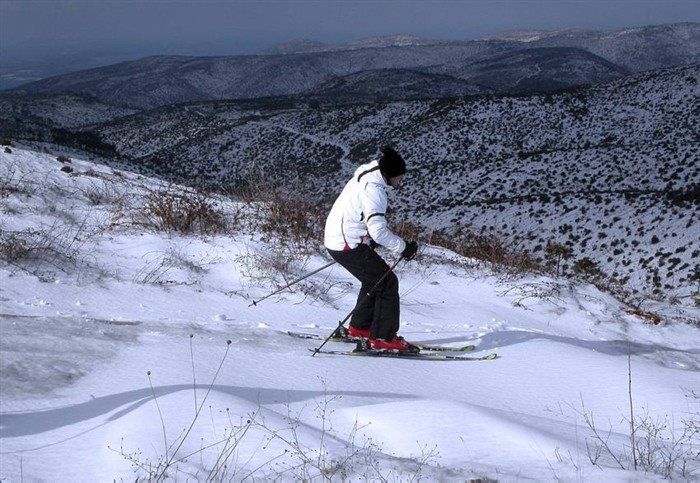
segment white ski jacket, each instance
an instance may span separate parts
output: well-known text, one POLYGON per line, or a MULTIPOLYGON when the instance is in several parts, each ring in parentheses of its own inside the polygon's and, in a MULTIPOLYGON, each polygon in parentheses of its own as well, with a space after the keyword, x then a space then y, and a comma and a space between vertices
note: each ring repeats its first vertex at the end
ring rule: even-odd
POLYGON ((386 190, 389 186, 380 172, 378 161, 376 160, 359 167, 336 200, 326 220, 324 239, 324 244, 328 249, 338 251, 354 249, 362 243, 369 243, 370 239, 390 250, 397 253, 402 252, 406 246, 404 240, 390 231, 386 222, 387 197, 386 190))

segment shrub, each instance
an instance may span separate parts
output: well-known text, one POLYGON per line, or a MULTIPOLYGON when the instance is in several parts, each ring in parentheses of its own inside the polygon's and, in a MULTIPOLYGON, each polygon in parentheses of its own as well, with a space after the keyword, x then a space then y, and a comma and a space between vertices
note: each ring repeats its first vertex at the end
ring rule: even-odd
POLYGON ((117 205, 117 207, 121 206, 128 196, 122 189, 119 184, 105 180, 97 180, 84 187, 79 190, 82 194, 91 204, 96 206, 101 205, 117 205))
POLYGON ((530 254, 514 246, 510 246, 495 234, 479 234, 463 229, 456 234, 451 236, 442 233, 433 235, 431 242, 436 245, 449 249, 463 256, 488 263, 491 269, 496 272, 512 274, 519 274, 539 269, 537 263, 530 254))
POLYGON ((72 167, 68 166, 64 166, 59 170, 61 171, 69 174, 73 172, 74 171, 72 167))
POLYGON ((315 252, 322 246, 324 224, 326 212, 321 206, 309 202, 300 197, 294 197, 270 185, 256 179, 248 179, 234 190, 228 190, 228 194, 246 203, 254 221, 254 229, 262 233, 262 240, 268 242, 272 241, 278 246, 289 249, 294 253, 305 255, 315 252))
POLYGON ((562 261, 570 259, 573 254, 573 249, 564 245, 549 241, 545 249, 545 258, 549 266, 554 266, 556 275, 560 276, 560 267, 562 261))
POLYGON ((600 271, 597 262, 588 257, 584 257, 574 262, 573 267, 573 271, 577 274, 581 275, 585 277, 594 276, 600 275, 600 271))
POLYGON ((261 205, 260 228, 266 241, 274 241, 282 245, 292 245, 301 248, 319 244, 322 240, 323 213, 318 207, 306 202, 286 197, 278 191, 273 191, 261 205))
POLYGON ((8 148, 7 145, 4 149, 4 152, 8 154, 12 154, 12 151, 9 146, 8 148))
POLYGON ((417 225, 404 219, 398 225, 394 227, 394 233, 406 240, 424 240, 424 230, 417 225))
POLYGON ((26 183, 24 183, 24 178, 26 174, 21 173, 21 169, 17 163, 11 163, 8 165, 3 167, 0 171, 0 199, 8 196, 12 193, 19 193, 26 192, 26 183))
POLYGON ((85 223, 71 224, 64 224, 56 222, 51 225, 25 229, 21 231, 0 231, 0 260, 16 268, 36 276, 43 280, 50 279, 57 271, 67 273, 82 263, 81 253, 86 240, 85 223))
POLYGON ((63 155, 59 155, 56 160, 62 163, 71 163, 71 159, 67 156, 63 155))
POLYGON ((7 138, 3 138, 1 139, 0 140, 0 145, 10 147, 14 146, 11 140, 7 138))
POLYGON ((645 320, 654 325, 659 325, 662 320, 659 315, 652 312, 646 311, 639 309, 635 309, 633 310, 628 310, 627 313, 645 320))
POLYGON ((137 215, 137 222, 149 227, 160 231, 177 232, 185 234, 196 233, 203 235, 209 235, 223 232, 226 228, 225 218, 219 207, 218 203, 213 197, 193 190, 184 189, 177 191, 170 188, 152 192, 147 195, 146 201, 137 215))

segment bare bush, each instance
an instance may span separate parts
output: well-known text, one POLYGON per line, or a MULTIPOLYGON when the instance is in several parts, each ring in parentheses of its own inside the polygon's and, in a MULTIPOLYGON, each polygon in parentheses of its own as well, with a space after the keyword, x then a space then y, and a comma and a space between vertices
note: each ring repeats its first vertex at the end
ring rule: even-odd
POLYGON ((188 285, 197 283, 197 280, 180 281, 164 278, 173 269, 178 269, 186 271, 188 276, 196 276, 206 271, 206 268, 196 263, 175 247, 171 247, 166 251, 156 251, 147 253, 142 257, 147 261, 144 265, 133 277, 133 281, 137 283, 144 284, 173 285, 171 284, 188 285))
MULTIPOLYGON (((231 340, 227 340, 225 352, 200 404, 195 404, 195 414, 188 427, 176 438, 169 445, 165 423, 151 379, 151 371, 147 372, 150 389, 157 409, 164 443, 163 453, 154 461, 142 458, 140 450, 130 452, 125 450, 122 441, 118 450, 109 447, 107 448, 119 454, 126 460, 131 463, 137 473, 149 480, 163 481, 169 477, 171 469, 177 470, 177 464, 212 447, 221 444, 225 439, 193 453, 182 455, 178 453, 188 438, 203 409, 209 395, 220 373, 229 353, 231 340)), ((196 385, 193 385, 193 391, 196 399, 196 385)))
POLYGON ((174 263, 172 259, 167 256, 156 256, 153 260, 149 260, 133 277, 133 281, 136 283, 145 284, 163 284, 167 282, 163 277, 174 267, 174 263))
POLYGON ((124 205, 128 195, 121 185, 114 182, 106 180, 92 181, 88 185, 79 189, 80 194, 91 204, 96 206, 105 205, 112 205, 117 208, 124 205))
POLYGON ((493 234, 478 234, 470 230, 463 229, 451 235, 441 233, 432 234, 432 240, 434 244, 451 250, 461 255, 484 263, 496 273, 508 275, 519 275, 540 270, 539 264, 528 253, 518 247, 507 244, 504 240, 493 234))
POLYGON ((27 194, 28 190, 25 182, 24 181, 28 174, 22 172, 17 164, 15 163, 4 166, 0 172, 0 198, 8 197, 11 194, 21 194, 19 193, 27 194))
POLYGON ((57 271, 67 273, 76 268, 84 258, 81 253, 87 238, 85 222, 77 225, 63 224, 56 221, 52 225, 18 231, 3 231, 0 235, 0 259, 10 265, 43 279, 50 277, 57 271))
POLYGON ((174 232, 189 234, 211 235, 224 232, 227 227, 226 218, 221 210, 219 201, 210 195, 188 189, 171 187, 153 191, 147 194, 144 205, 136 210, 136 223, 159 231, 174 232))
MULTIPOLYGON (((269 252, 248 252, 235 258, 236 263, 241 269, 241 274, 257 286, 266 286, 273 290, 281 289, 308 271, 306 267, 311 259, 310 255, 301 255, 288 246, 277 248, 269 252)), ((327 277, 320 281, 316 281, 310 278, 298 283, 288 288, 289 292, 302 294, 304 298, 298 303, 302 303, 308 298, 326 303, 332 306, 340 299, 352 290, 352 283, 344 281, 332 281, 327 277)))
MULTIPOLYGON (((277 479, 293 478, 298 481, 311 481, 319 479, 325 481, 346 480, 356 474, 362 474, 365 478, 385 480, 381 473, 378 456, 382 449, 370 439, 365 438, 360 444, 357 440, 360 430, 365 428, 356 421, 343 444, 345 451, 333 458, 327 449, 327 441, 335 439, 331 419, 334 410, 332 405, 341 396, 332 396, 324 389, 323 399, 317 402, 314 411, 316 419, 320 424, 319 437, 311 445, 300 437, 299 428, 304 426, 299 418, 304 408, 295 413, 287 406, 285 428, 272 427, 266 423, 264 416, 259 417, 254 423, 255 427, 266 435, 265 447, 274 442, 281 446, 284 459, 275 464, 273 476, 277 479)), ((255 472, 251 472, 248 476, 252 476, 255 472)))
MULTIPOLYGON (((478 265, 485 266, 495 273, 503 275, 520 275, 530 272, 539 272, 542 268, 529 253, 512 244, 508 244, 505 240, 494 234, 478 234, 469 229, 461 228, 453 232, 429 230, 408 221, 404 220, 392 227, 396 234, 407 240, 417 240, 422 243, 436 246, 448 249, 462 256, 476 261, 478 265)), ((420 260, 424 257, 419 253, 416 259, 420 260)))
POLYGON ((661 317, 657 314, 649 311, 645 311, 640 309, 635 309, 631 310, 628 310, 627 313, 635 316, 646 321, 651 324, 655 325, 659 325, 662 321, 661 317))
POLYGON ((262 234, 263 241, 274 243, 275 245, 288 247, 293 252, 300 255, 307 255, 311 253, 317 253, 322 245, 324 227, 326 212, 322 207, 307 200, 302 196, 295 196, 256 177, 252 177, 238 187, 226 190, 226 194, 246 204, 248 217, 253 221, 251 229, 262 234))
POLYGON ((563 292, 572 290, 570 283, 561 283, 557 281, 539 281, 537 282, 529 282, 515 285, 499 290, 499 296, 511 296, 515 297, 512 303, 517 307, 521 307, 525 308, 527 300, 534 300, 550 302, 552 303, 559 302, 565 303, 564 294, 563 292))
POLYGON ((633 420, 632 427, 635 435, 630 445, 619 448, 612 445, 612 427, 602 431, 596 424, 593 413, 582 406, 580 413, 592 435, 586 439, 587 454, 590 462, 594 465, 601 466, 604 457, 609 458, 619 468, 629 470, 639 469, 668 478, 680 477, 685 479, 693 477, 697 469, 691 465, 699 459, 698 446, 700 442, 700 434, 697 427, 697 418, 682 422, 680 430, 672 426, 667 415, 653 416, 645 409, 642 414, 633 420))
POLYGON ((401 222, 392 227, 394 231, 394 233, 406 240, 420 240, 425 242, 430 243, 430 236, 426 236, 425 230, 419 226, 404 219, 401 222))
POLYGON ((287 197, 278 191, 270 191, 258 207, 259 228, 264 241, 272 242, 279 246, 288 247, 291 251, 306 254, 317 252, 322 242, 324 215, 315 205, 287 197))
MULTIPOLYGON (((229 195, 241 200, 244 207, 247 229, 253 234, 258 234, 261 240, 269 246, 270 250, 263 252, 249 252, 235 259, 242 268, 243 275, 251 281, 278 289, 286 285, 292 280, 302 275, 312 255, 326 256, 326 252, 323 248, 323 228, 326 214, 323 209, 302 199, 291 196, 276 188, 256 180, 246 182, 244 189, 229 190, 229 195)), ((344 283, 316 283, 311 279, 295 285, 290 291, 301 293, 305 296, 333 304, 337 298, 331 295, 339 285, 342 291, 347 289, 344 283)))
MULTIPOLYGON (((606 431, 601 431, 597 426, 592 411, 587 411, 582 398, 579 412, 592 435, 585 441, 590 462, 594 465, 599 465, 603 456, 611 459, 618 468, 630 470, 641 470, 670 478, 680 477, 686 479, 692 478, 698 469, 700 437, 700 411, 690 412, 688 418, 682 420, 680 428, 675 427, 673 419, 669 420, 668 415, 652 415, 645 407, 640 415, 635 416, 632 388, 632 376, 631 353, 628 352, 628 378, 629 416, 621 417, 630 427, 629 444, 618 449, 611 444, 612 426, 606 431)), ((697 400, 698 396, 693 391, 686 395, 697 400)))

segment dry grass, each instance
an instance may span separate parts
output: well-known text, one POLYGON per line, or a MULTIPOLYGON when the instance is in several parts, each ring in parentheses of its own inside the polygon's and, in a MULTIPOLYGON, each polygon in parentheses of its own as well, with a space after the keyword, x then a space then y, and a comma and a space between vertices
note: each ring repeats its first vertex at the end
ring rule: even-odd
POLYGON ((153 191, 146 195, 143 205, 136 209, 134 218, 137 224, 159 231, 174 232, 185 234, 211 235, 225 232, 227 228, 226 218, 217 199, 211 195, 194 190, 183 188, 170 187, 153 191))
POLYGON ((517 246, 509 244, 494 234, 479 234, 469 230, 460 230, 457 234, 450 236, 439 234, 433 235, 433 244, 449 249, 463 256, 482 262, 495 273, 511 275, 518 275, 540 271, 541 268, 531 255, 517 246))
POLYGON ((82 196, 93 206, 110 205, 119 208, 124 206, 127 200, 128 194, 124 188, 120 184, 104 179, 101 179, 90 182, 88 186, 82 187, 79 191, 82 196))
POLYGON ((28 175, 28 173, 23 173, 18 163, 17 162, 3 166, 4 167, 0 171, 0 199, 8 197, 11 194, 28 194, 28 187, 26 186, 25 179, 28 175))
POLYGON ((318 252, 322 247, 323 233, 326 213, 322 208, 305 200, 301 197, 296 197, 258 180, 250 180, 241 188, 229 191, 228 194, 246 204, 248 211, 248 216, 253 222, 250 228, 262 234, 263 241, 270 242, 276 246, 284 247, 299 255, 307 255, 318 252))
POLYGON ((15 268, 26 272, 45 280, 51 279, 57 272, 69 273, 79 267, 85 261, 85 254, 83 248, 89 236, 86 232, 86 223, 68 224, 57 221, 50 225, 27 229, 19 231, 4 231, 0 233, 0 260, 15 268))

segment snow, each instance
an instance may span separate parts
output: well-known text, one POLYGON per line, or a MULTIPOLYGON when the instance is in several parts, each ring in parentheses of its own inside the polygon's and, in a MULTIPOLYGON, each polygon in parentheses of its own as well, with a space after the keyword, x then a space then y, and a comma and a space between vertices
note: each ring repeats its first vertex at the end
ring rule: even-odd
POLYGON ((699 67, 692 66, 631 76, 574 93, 568 92, 547 96, 472 98, 449 101, 412 101, 309 109, 249 106, 236 103, 198 104, 143 113, 98 127, 100 136, 132 161, 133 170, 153 167, 151 156, 171 161, 158 173, 183 180, 195 178, 214 184, 236 183, 251 175, 259 178, 261 172, 295 194, 300 183, 310 199, 330 207, 330 196, 356 165, 367 161, 389 139, 409 162, 409 177, 397 194, 396 220, 405 217, 426 230, 457 231, 461 228, 490 234, 544 262, 548 241, 570 246, 574 252, 565 270, 570 274, 575 261, 588 257, 636 297, 676 299, 692 306, 695 287, 692 277, 700 249, 700 224, 689 193, 700 180, 696 166, 700 157, 694 126, 694 101, 698 93, 699 67), (680 193, 689 195, 683 204, 671 199, 680 193))
MULTIPOLYGON (((2 171, 21 170, 20 189, 0 199, 3 232, 79 223, 86 218, 90 224, 75 260, 67 266, 43 268, 40 278, 3 262, 0 266, 1 396, 0 403, 0 479, 80 481, 131 479, 145 473, 119 453, 133 454, 142 464, 173 453, 200 406, 201 410, 175 458, 194 454, 168 471, 172 480, 207 479, 225 443, 200 449, 226 439, 232 427, 246 428, 225 471, 232 479, 320 477, 314 466, 342 460, 345 477, 407 479, 417 474, 429 479, 462 480, 466 478, 627 480, 641 477, 604 458, 594 468, 586 453, 591 434, 582 414, 591 411, 599 427, 612 430, 609 443, 619 453, 629 444, 627 354, 631 352, 635 408, 655 416, 667 415, 679 432, 683 418, 698 418, 698 401, 687 396, 699 388, 700 338, 697 328, 681 323, 653 326, 627 313, 625 306, 595 288, 537 276, 505 280, 468 265, 456 255, 437 247, 425 247, 422 260, 399 265, 402 299, 402 334, 410 341, 452 345, 477 344, 476 354, 499 353, 497 360, 478 362, 439 362, 310 355, 318 341, 292 338, 282 332, 292 330, 326 336, 354 304, 357 283, 337 265, 310 278, 315 287, 333 286, 322 299, 288 291, 250 308, 250 303, 277 288, 268 280, 252 278, 246 257, 276 249, 245 230, 208 237, 167 234, 132 225, 115 203, 93 204, 80 193, 98 178, 112 182, 137 207, 143 194, 162 185, 158 181, 74 158, 71 175, 58 171, 62 165, 47 154, 17 149, 0 157, 2 171)), ((301 275, 328 262, 317 254, 295 268, 301 275)), ((221 202, 227 211, 235 208, 233 201, 221 202)))

